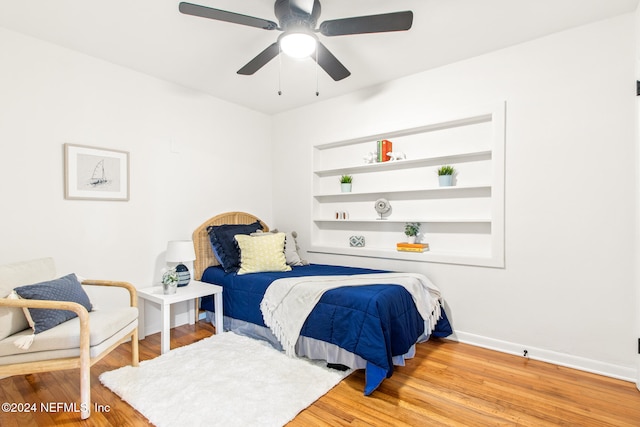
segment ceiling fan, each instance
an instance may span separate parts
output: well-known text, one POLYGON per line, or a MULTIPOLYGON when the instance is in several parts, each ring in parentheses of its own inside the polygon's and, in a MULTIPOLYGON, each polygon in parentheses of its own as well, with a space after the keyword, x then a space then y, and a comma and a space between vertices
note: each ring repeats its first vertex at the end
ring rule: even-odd
POLYGON ((407 11, 339 19, 323 21, 318 28, 315 28, 321 12, 320 0, 275 0, 274 11, 280 25, 272 21, 204 6, 183 2, 179 3, 179 11, 185 14, 269 30, 277 30, 283 32, 278 39, 236 72, 243 75, 252 75, 279 54, 281 50, 286 53, 292 47, 306 48, 303 52, 291 53, 292 56, 305 57, 310 55, 327 74, 336 81, 342 80, 352 74, 318 39, 316 32, 328 37, 336 36, 409 30, 412 26, 413 12, 407 11))

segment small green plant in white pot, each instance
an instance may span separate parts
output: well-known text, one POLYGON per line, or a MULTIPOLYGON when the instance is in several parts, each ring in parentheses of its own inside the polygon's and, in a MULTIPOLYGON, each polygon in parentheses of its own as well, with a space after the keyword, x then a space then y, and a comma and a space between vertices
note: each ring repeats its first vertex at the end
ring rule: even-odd
POLYGON ((352 186, 353 177, 350 175, 342 175, 340 178, 341 187, 341 191, 344 192, 351 192, 352 186))
POLYGON ((440 167, 437 171, 439 180, 439 185, 442 187, 449 186, 453 186, 453 176, 456 172, 454 167, 449 165, 445 165, 440 167))
POLYGON ((421 223, 417 222, 411 222, 405 224, 405 229, 404 231, 407 238, 408 243, 415 243, 416 241, 417 236, 419 233, 421 223))
POLYGON ((175 294, 177 289, 178 281, 178 275, 176 269, 170 269, 164 273, 162 277, 163 291, 164 294, 175 294))

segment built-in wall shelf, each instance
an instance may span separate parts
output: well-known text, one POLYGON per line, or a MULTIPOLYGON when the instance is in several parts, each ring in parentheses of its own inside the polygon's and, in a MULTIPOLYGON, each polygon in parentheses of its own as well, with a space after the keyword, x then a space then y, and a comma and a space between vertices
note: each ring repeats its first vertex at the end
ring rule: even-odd
POLYGON ((505 103, 486 108, 482 108, 447 119, 408 128, 391 130, 386 133, 317 145, 313 149, 312 227, 310 252, 492 267, 504 267, 504 181, 505 103), (430 251, 419 253, 396 251, 396 244, 404 240, 404 227, 407 222, 421 222, 419 241, 429 243, 430 251), (404 152, 406 159, 377 163, 366 163, 367 154, 376 150, 376 140, 392 140, 394 152, 404 152), (446 164, 454 166, 457 172, 452 187, 438 187, 437 168, 446 164), (381 198, 388 200, 393 209, 381 219, 374 209, 374 202, 381 198), (343 175, 353 175, 353 192, 340 192, 339 177, 343 175), (365 247, 351 247, 348 242, 353 235, 365 236, 365 247))
POLYGON ((374 172, 378 172, 408 168, 414 168, 424 166, 431 166, 452 163, 457 163, 481 160, 487 160, 491 158, 491 150, 483 150, 481 151, 465 153, 434 157, 428 157, 410 160, 406 159, 376 163, 369 163, 350 167, 320 170, 313 172, 320 177, 335 175, 336 176, 347 174, 374 172))
POLYGON ((421 262, 428 262, 469 265, 473 266, 496 267, 503 267, 503 264, 489 255, 485 256, 481 256, 476 253, 433 251, 428 251, 420 253, 406 252, 400 252, 396 250, 384 249, 375 249, 364 247, 342 247, 338 248, 333 246, 315 246, 313 252, 318 253, 334 254, 356 256, 414 261, 421 262))
POLYGON ((314 219, 313 221, 318 223, 325 222, 333 223, 331 222, 346 223, 373 223, 380 226, 386 223, 399 223, 404 224, 408 222, 418 222, 422 224, 435 223, 491 223, 491 218, 433 218, 427 219, 411 218, 403 219, 383 220, 367 218, 368 219, 358 218, 349 218, 345 220, 341 219, 314 219))
POLYGON ((387 198, 409 198, 413 199, 423 197, 427 197, 429 193, 434 194, 440 193, 440 197, 447 197, 444 193, 455 194, 459 197, 470 197, 475 194, 483 193, 490 196, 491 185, 463 186, 441 187, 417 188, 398 188, 394 190, 360 191, 349 192, 343 193, 343 192, 323 194, 317 194, 313 196, 319 200, 324 199, 328 200, 333 199, 337 199, 342 200, 351 199, 355 200, 360 199, 370 199, 374 200, 384 196, 387 198))

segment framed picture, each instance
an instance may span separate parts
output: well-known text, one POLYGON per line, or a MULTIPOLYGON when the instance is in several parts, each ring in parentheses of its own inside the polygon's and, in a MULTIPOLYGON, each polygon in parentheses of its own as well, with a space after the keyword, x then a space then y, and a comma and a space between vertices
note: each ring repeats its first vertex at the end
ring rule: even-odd
POLYGON ((65 199, 88 200, 112 200, 125 201, 129 200, 129 152, 78 145, 64 144, 65 160, 65 199))

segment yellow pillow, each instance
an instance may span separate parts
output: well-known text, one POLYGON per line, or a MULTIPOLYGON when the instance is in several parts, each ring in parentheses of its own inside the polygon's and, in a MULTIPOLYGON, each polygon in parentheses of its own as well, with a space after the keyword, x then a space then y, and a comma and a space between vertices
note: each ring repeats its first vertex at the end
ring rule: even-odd
POLYGON ((236 235, 235 238, 240 249, 240 268, 237 273, 238 275, 261 272, 284 271, 290 271, 291 267, 287 265, 284 251, 285 233, 266 233, 260 236, 236 235))

